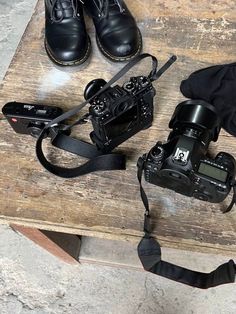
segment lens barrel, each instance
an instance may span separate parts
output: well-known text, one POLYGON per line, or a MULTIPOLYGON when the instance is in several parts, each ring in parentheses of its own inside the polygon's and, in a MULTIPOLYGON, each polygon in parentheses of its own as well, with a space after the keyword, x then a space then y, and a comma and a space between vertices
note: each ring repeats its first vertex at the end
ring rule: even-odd
POLYGON ((218 137, 221 127, 221 120, 215 108, 210 104, 204 101, 200 100, 186 100, 188 101, 181 102, 176 108, 173 114, 168 127, 174 130, 178 130, 178 133, 187 129, 187 128, 201 131, 208 134, 209 141, 214 140, 212 141, 217 141, 218 137))

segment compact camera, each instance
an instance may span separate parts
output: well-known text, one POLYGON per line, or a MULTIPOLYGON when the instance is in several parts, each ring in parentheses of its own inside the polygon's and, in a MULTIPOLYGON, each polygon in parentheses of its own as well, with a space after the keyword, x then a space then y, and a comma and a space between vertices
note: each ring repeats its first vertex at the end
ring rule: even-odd
POLYGON ((189 100, 179 104, 176 108, 170 121, 169 126, 172 130, 166 143, 159 142, 152 148, 148 154, 143 156, 144 161, 144 171, 146 181, 159 186, 173 190, 181 194, 194 197, 201 200, 216 203, 222 202, 230 192, 234 181, 236 169, 236 165, 234 157, 227 153, 223 152, 218 153, 214 159, 210 158, 207 150, 211 141, 217 141, 220 130, 220 120, 214 107, 206 102, 199 100, 189 100))
POLYGON ((61 115, 63 112, 61 108, 57 107, 41 105, 37 105, 21 103, 17 102, 10 102, 5 104, 2 110, 4 115, 16 133, 27 134, 37 138, 46 124, 50 122, 54 119, 61 115))
MULTIPOLYGON (((89 111, 94 131, 90 135, 93 142, 97 145, 98 149, 106 153, 112 151, 117 146, 141 130, 148 128, 151 126, 153 119, 153 97, 155 96, 156 92, 149 77, 144 76, 139 76, 135 77, 131 77, 129 81, 125 82, 122 87, 116 85, 107 89, 102 93, 91 100, 89 111)), ((98 79, 90 82, 86 87, 84 95, 85 99, 89 99, 99 91, 106 83, 103 79, 98 79)))

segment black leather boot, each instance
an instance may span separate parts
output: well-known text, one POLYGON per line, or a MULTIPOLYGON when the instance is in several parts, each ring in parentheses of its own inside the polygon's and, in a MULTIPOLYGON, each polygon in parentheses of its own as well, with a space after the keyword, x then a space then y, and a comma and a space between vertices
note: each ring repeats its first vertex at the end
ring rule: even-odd
POLYGON ((142 39, 140 31, 137 26, 134 18, 131 14, 123 0, 84 0, 85 11, 92 17, 96 30, 96 37, 98 46, 102 53, 112 61, 126 61, 139 54, 142 48, 142 39))
POLYGON ((91 42, 86 30, 83 14, 82 3, 78 0, 45 0, 45 15, 46 19, 45 26, 45 45, 46 51, 50 59, 57 64, 62 66, 82 64, 89 56, 91 49, 91 42))

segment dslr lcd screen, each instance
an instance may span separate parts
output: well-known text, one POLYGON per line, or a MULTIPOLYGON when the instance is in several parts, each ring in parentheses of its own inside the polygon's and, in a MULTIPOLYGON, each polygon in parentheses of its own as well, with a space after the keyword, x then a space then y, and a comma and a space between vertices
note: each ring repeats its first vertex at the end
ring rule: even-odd
POLYGON ((132 127, 133 123, 137 118, 137 107, 136 105, 134 106, 117 117, 111 121, 109 122, 104 126, 105 128, 106 135, 108 139, 114 138, 126 132, 132 127))
POLYGON ((227 176, 227 172, 218 168, 212 166, 203 162, 201 162, 198 171, 201 174, 206 175, 222 182, 226 182, 227 176))

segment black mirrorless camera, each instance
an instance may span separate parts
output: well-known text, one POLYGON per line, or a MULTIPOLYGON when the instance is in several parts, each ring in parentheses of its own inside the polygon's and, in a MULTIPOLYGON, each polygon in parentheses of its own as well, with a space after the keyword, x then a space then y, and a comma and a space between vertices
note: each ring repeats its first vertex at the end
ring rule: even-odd
MULTIPOLYGON (((89 111, 94 131, 90 135, 93 142, 97 145, 98 149, 104 152, 109 152, 126 140, 138 132, 151 126, 153 119, 153 98, 156 93, 150 79, 144 76, 140 76, 136 77, 131 77, 129 81, 125 82, 122 87, 116 85, 107 89, 91 101, 89 111)), ((98 79, 90 82, 87 86, 84 93, 85 99, 90 99, 94 94, 107 83, 102 79, 98 79)))
MULTIPOLYGON (((108 88, 101 94, 94 98, 90 105, 89 112, 89 116, 93 126, 94 130, 90 135, 93 142, 97 145, 98 149, 105 153, 111 151, 117 146, 138 132, 151 126, 153 119, 153 98, 155 95, 155 90, 149 78, 142 76, 137 77, 133 77, 121 87, 118 85, 108 88)), ((16 133, 27 134, 38 137, 45 125, 62 114, 63 112, 61 108, 51 106, 27 104, 15 102, 9 102, 1 110, 16 133)), ((102 79, 98 79, 90 82, 85 89, 85 99, 92 97, 106 82, 102 79)))
POLYGON ((181 194, 194 197, 198 199, 214 203, 222 202, 230 192, 234 181, 236 169, 235 159, 230 154, 223 152, 218 153, 214 159, 210 158, 207 152, 210 141, 217 141, 220 130, 220 120, 214 107, 206 102, 199 100, 189 100, 179 104, 176 108, 170 121, 169 127, 174 130, 170 133, 166 143, 157 142, 148 154, 143 156, 144 160, 144 171, 146 181, 159 186, 173 190, 181 194))
POLYGON ((2 110, 4 115, 16 133, 27 134, 37 138, 47 123, 51 122, 51 121, 59 116, 63 113, 62 109, 58 107, 39 105, 28 104, 16 102, 10 102, 5 104, 2 110))
MULTIPOLYGON (((157 59, 153 56, 148 54, 144 54, 137 57, 137 59, 128 64, 107 83, 103 79, 97 79, 90 82, 86 87, 84 93, 85 100, 90 102, 89 112, 73 124, 65 126, 57 123, 57 127, 58 131, 67 134, 74 125, 83 123, 91 120, 93 126, 93 130, 90 135, 91 139, 96 145, 96 149, 102 153, 109 153, 116 147, 141 130, 149 128, 153 121, 153 99, 156 93, 155 89, 151 83, 158 79, 176 60, 176 56, 172 56, 157 72, 157 59), (152 70, 148 76, 143 76, 131 77, 122 87, 118 85, 112 86, 112 81, 115 82, 119 79, 138 62, 147 57, 152 57, 152 70), (99 92, 103 87, 104 91, 99 92), (107 88, 104 86, 108 83, 107 88)), ((28 134, 38 138, 42 130, 45 130, 45 126, 58 116, 62 115, 62 119, 56 119, 61 122, 78 113, 86 105, 86 101, 63 115, 61 108, 41 105, 35 105, 12 102, 5 105, 2 110, 4 114, 13 128, 17 133, 28 134)), ((67 149, 68 145, 63 141, 63 149, 67 149)), ((79 154, 78 148, 74 150, 79 154)), ((69 151, 74 151, 73 146, 69 151)), ((54 127, 53 137, 56 131, 54 127)))

